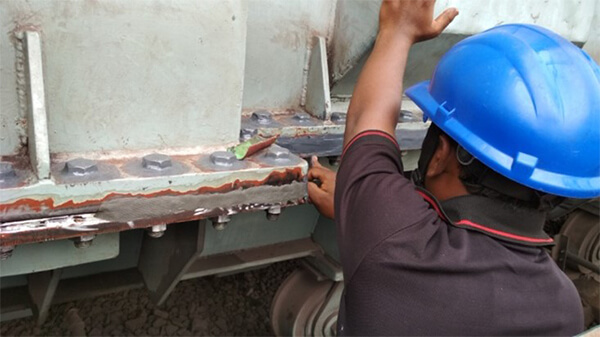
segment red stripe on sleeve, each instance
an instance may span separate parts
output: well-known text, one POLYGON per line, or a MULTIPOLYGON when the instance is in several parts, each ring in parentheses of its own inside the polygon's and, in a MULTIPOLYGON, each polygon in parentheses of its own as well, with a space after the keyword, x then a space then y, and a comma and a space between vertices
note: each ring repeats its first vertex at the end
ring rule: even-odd
POLYGON ((350 146, 359 139, 365 136, 374 135, 382 136, 393 142, 396 147, 399 148, 399 146, 395 138, 387 133, 383 131, 379 130, 368 130, 360 133, 355 136, 345 147, 342 153, 342 157, 343 157, 350 146))

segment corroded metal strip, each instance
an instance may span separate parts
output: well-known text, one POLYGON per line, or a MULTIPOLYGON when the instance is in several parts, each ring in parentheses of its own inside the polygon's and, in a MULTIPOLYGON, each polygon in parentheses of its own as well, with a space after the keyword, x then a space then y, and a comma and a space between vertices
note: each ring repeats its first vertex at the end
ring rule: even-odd
POLYGON ((179 197, 187 195, 198 195, 216 193, 221 193, 263 185, 275 185, 273 186, 288 184, 294 181, 300 181, 302 177, 302 172, 301 168, 295 168, 282 171, 273 171, 264 180, 235 180, 216 187, 208 186, 202 186, 191 190, 183 191, 179 191, 174 188, 168 188, 147 193, 143 191, 133 193, 115 192, 108 193, 103 197, 96 199, 86 198, 82 201, 68 200, 63 202, 57 203, 55 198, 50 197, 34 198, 30 197, 18 198, 17 200, 0 204, 0 219, 5 220, 12 220, 8 215, 11 211, 22 210, 26 210, 28 214, 35 213, 58 215, 56 211, 65 211, 69 214, 81 213, 81 211, 77 212, 77 208, 85 210, 84 212, 95 211, 104 203, 114 199, 131 198, 144 198, 149 199, 164 196, 172 196, 179 197))
POLYGON ((274 205, 286 207, 302 204, 306 202, 306 184, 297 181, 279 186, 271 186, 267 185, 238 189, 223 193, 215 193, 173 196, 169 195, 156 196, 148 198, 137 196, 112 199, 101 204, 97 211, 93 214, 84 214, 22 221, 6 222, 0 225, 0 246, 13 246, 21 244, 78 237, 82 235, 110 233, 139 228, 145 228, 156 225, 167 224, 204 219, 226 214, 230 215, 268 209, 274 205))

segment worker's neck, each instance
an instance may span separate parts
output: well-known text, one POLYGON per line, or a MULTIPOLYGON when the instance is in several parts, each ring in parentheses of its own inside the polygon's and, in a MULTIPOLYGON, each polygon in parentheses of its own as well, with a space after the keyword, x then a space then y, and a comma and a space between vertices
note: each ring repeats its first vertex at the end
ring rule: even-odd
POLYGON ((452 198, 469 194, 467 190, 460 180, 455 175, 449 174, 443 174, 428 180, 426 180, 425 187, 429 192, 435 196, 437 200, 444 201, 452 198))

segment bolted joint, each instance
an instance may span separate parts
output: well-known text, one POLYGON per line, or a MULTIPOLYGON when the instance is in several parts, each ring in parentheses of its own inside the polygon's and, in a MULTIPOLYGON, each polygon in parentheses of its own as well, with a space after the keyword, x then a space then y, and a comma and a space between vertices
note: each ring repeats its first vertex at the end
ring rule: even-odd
POLYGON ((257 129, 247 128, 242 128, 240 131, 240 141, 245 141, 250 139, 259 133, 257 129))
POLYGON ((288 149, 278 146, 271 146, 266 153, 265 156, 266 157, 273 160, 278 161, 284 161, 289 159, 290 157, 290 152, 288 149))
POLYGON ((16 177, 16 173, 12 164, 8 162, 0 162, 0 181, 5 181, 10 179, 16 177))
POLYGON ((149 169, 157 171, 161 171, 172 167, 172 161, 169 156, 162 154, 155 153, 144 156, 142 160, 142 166, 147 169, 149 169))
POLYGON ((149 237, 155 238, 159 238, 163 236, 166 230, 167 226, 166 224, 160 224, 162 225, 158 225, 152 226, 146 229, 146 232, 149 237))
POLYGON ((219 231, 224 230, 227 225, 231 220, 230 216, 226 214, 222 215, 220 215, 216 217, 210 218, 211 223, 212 221, 213 228, 219 231))
POLYGON ((264 125, 268 124, 272 122, 272 115, 269 111, 265 110, 259 110, 254 112, 253 112, 251 116, 251 120, 259 124, 264 125))
POLYGON ((216 152, 215 152, 210 155, 210 159, 211 163, 217 166, 228 167, 233 166, 237 159, 235 155, 235 154, 232 153, 228 151, 218 151, 216 152))
POLYGON ((81 158, 78 158, 68 161, 65 165, 64 171, 68 174, 78 176, 84 176, 92 174, 98 171, 98 167, 96 162, 92 160, 81 158))
POLYGON ((75 238, 71 239, 73 242, 75 247, 78 248, 86 248, 92 245, 95 235, 91 234, 93 235, 85 235, 75 238))
POLYGON ((15 248, 15 246, 0 246, 0 260, 5 260, 9 259, 12 255, 15 248))
POLYGON ((269 221, 277 221, 282 211, 282 209, 280 205, 275 205, 266 210, 267 215, 266 216, 269 221))

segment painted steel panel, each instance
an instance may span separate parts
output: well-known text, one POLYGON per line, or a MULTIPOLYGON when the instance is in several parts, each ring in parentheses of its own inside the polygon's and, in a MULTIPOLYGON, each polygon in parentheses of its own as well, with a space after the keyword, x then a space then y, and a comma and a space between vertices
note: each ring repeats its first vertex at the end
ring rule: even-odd
MULTIPOLYGON (((595 8, 600 6, 598 0, 530 0, 526 1, 516 0, 441 0, 436 2, 435 16, 448 7, 458 7, 461 13, 445 31, 442 37, 418 46, 410 54, 419 54, 412 60, 420 60, 408 66, 407 75, 413 78, 426 78, 441 55, 451 46, 448 42, 457 42, 462 37, 474 34, 504 23, 527 23, 540 25, 555 31, 570 40, 577 42, 585 42, 594 31, 592 25, 595 8), (430 64, 425 69, 421 69, 420 64, 430 64), (445 34, 451 37, 444 38, 445 34)), ((339 1, 336 13, 335 24, 330 52, 332 56, 331 74, 334 84, 360 64, 361 58, 368 52, 374 41, 377 30, 378 10, 380 1, 356 1, 339 1)))
MULTIPOLYGON (((42 34, 50 145, 52 153, 200 146, 233 142, 238 138, 240 107, 244 69, 247 9, 245 2, 216 0, 147 1, 102 0, 98 1, 13 1, 2 3, 4 33, 22 25, 33 27, 42 34)), ((9 101, 3 111, 16 105, 9 101)))
POLYGON ((92 244, 88 247, 84 248, 76 248, 71 240, 61 240, 35 244, 20 245, 16 247, 10 259, 0 261, 0 276, 3 277, 15 275, 26 274, 66 267, 113 258, 119 254, 119 233, 109 233, 95 237, 92 244))
POLYGON ((246 69, 244 85, 243 108, 253 110, 261 108, 274 108, 282 110, 289 108, 299 108, 302 100, 308 62, 308 51, 312 48, 313 36, 327 36, 333 19, 336 1, 308 0, 291 0, 281 1, 259 0, 248 0, 248 27, 246 47, 246 69))
POLYGON ((0 3, 0 119, 0 155, 16 155, 23 147, 27 140, 26 118, 27 110, 25 99, 25 91, 23 45, 17 40, 12 32, 15 28, 15 18, 13 13, 4 9, 5 5, 0 3), (22 70, 17 73, 17 69, 22 70))

